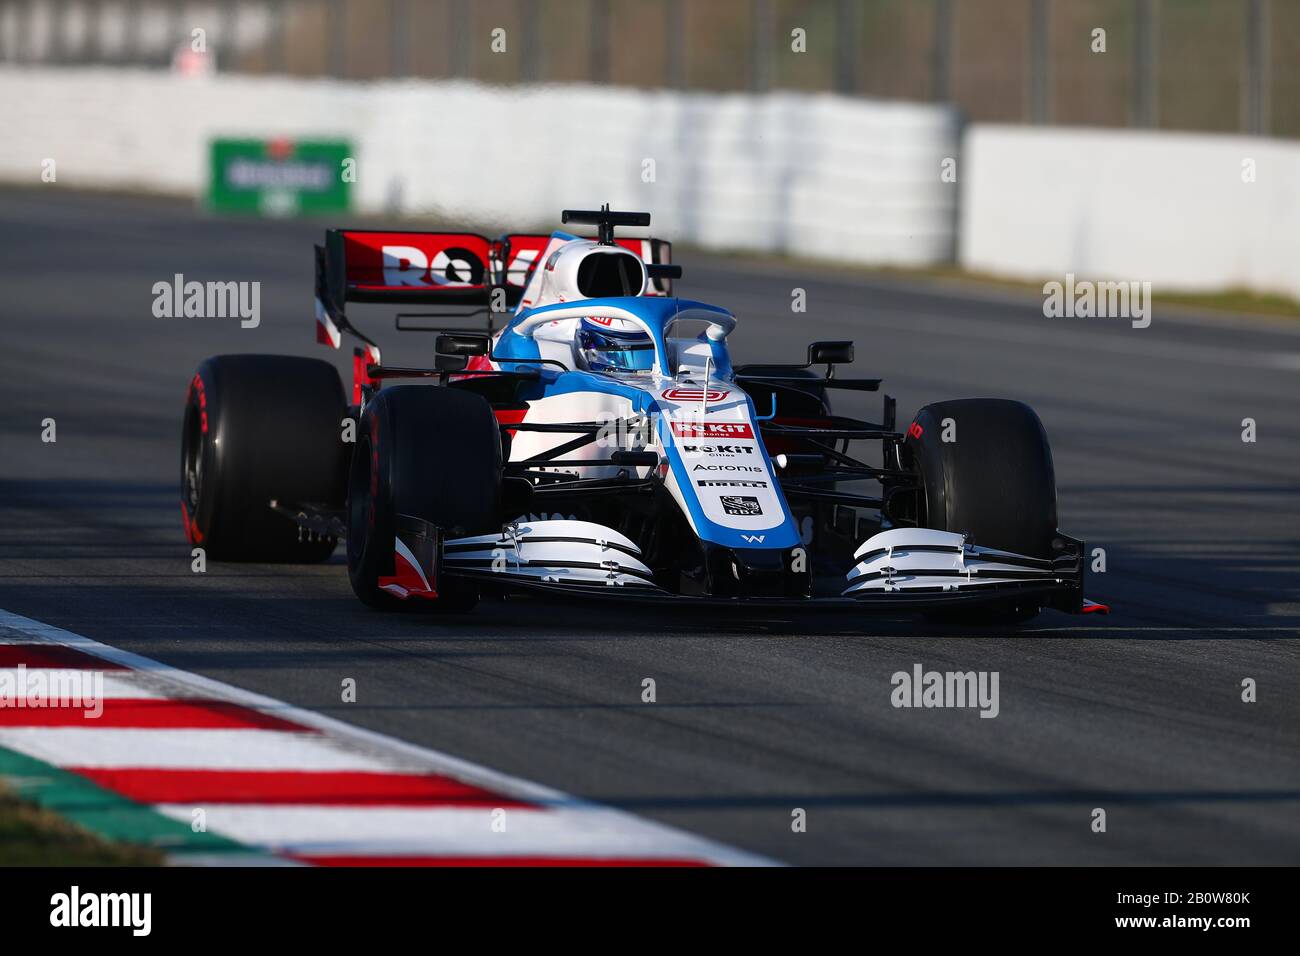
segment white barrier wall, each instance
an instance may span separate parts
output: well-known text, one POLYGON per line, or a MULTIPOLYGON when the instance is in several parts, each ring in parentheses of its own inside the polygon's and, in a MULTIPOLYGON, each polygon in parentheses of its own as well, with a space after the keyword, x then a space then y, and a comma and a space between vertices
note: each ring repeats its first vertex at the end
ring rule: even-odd
POLYGON ((358 154, 357 198, 361 211, 431 215, 442 221, 520 228, 555 225, 560 208, 611 205, 652 211, 656 234, 711 248, 760 250, 866 263, 922 264, 951 261, 955 246, 956 189, 939 178, 942 160, 957 155, 960 120, 950 108, 799 94, 719 95, 570 86, 497 88, 459 82, 416 81, 363 83, 224 75, 188 78, 158 72, 99 69, 49 70, 2 67, 0 82, 0 180, 38 183, 43 158, 56 159, 59 186, 125 188, 194 195, 205 188, 207 142, 212 136, 338 136, 352 141, 358 154))
POLYGON ((1207 290, 1236 287, 1300 297, 1300 143, 1238 136, 977 125, 969 127, 962 146, 959 264, 973 270, 1029 279, 1059 279, 1071 272, 1080 278, 1149 281, 1159 289, 1207 290), (1254 182, 1242 180, 1251 167, 1253 161, 1254 182))

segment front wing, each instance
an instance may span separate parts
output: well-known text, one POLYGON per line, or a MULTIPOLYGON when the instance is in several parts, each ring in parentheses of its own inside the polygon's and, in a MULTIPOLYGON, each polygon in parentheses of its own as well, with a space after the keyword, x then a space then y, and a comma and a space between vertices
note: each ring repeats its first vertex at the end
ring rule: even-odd
POLYGON ((956 533, 914 528, 891 529, 872 536, 854 553, 859 562, 849 571, 840 597, 812 598, 711 598, 676 594, 657 586, 635 543, 615 530, 586 521, 541 520, 514 522, 497 534, 448 539, 443 545, 439 574, 487 579, 519 589, 607 598, 653 599, 697 604, 775 606, 835 605, 882 611, 942 609, 1012 601, 1032 602, 1073 613, 1109 610, 1082 597, 1084 547, 1081 541, 1058 534, 1059 555, 1050 561, 977 546, 956 533))

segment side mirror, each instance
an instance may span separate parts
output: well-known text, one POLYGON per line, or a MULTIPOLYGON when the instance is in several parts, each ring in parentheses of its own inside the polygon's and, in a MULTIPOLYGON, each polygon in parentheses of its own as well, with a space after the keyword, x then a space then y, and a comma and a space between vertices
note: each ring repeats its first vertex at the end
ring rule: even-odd
POLYGON ((474 334, 445 334, 438 334, 435 344, 435 351, 442 355, 465 356, 487 355, 489 350, 489 340, 487 336, 474 334))
POLYGON ((827 364, 851 364, 854 360, 854 346, 852 341, 824 341, 811 343, 808 347, 808 365, 827 364))

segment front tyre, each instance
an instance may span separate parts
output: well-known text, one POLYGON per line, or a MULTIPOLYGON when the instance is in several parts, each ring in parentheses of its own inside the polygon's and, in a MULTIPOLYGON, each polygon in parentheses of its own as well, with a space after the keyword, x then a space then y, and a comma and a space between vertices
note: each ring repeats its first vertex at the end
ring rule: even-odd
POLYGON ((398 516, 414 517, 437 527, 448 537, 491 533, 501 528, 502 445, 497 421, 488 402, 480 396, 453 388, 412 385, 382 388, 367 405, 358 429, 357 446, 348 482, 348 562, 350 583, 359 600, 377 610, 411 606, 440 611, 464 611, 478 603, 478 589, 468 582, 444 579, 433 582, 438 598, 418 602, 400 599, 383 588, 381 579, 394 575, 398 516))
MULTIPOLYGON (((1035 411, 1021 402, 996 399, 967 399, 929 404, 919 411, 909 429, 906 446, 924 486, 918 517, 921 527, 966 534, 977 545, 1039 558, 1053 558, 1052 541, 1058 528, 1054 468, 1047 436, 1035 411)), ((1012 600, 974 612, 934 615, 935 619, 965 623, 1019 623, 1035 617, 1041 609, 1037 603, 1012 600)))

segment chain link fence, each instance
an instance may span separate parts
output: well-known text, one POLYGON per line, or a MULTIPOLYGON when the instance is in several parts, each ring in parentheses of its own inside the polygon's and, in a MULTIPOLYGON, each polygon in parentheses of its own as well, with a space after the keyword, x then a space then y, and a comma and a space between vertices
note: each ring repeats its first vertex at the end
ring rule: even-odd
POLYGON ((971 120, 1300 135, 1300 41, 1300 0, 282 0, 207 0, 0 0, 0 60, 10 63, 71 64, 102 63, 167 68, 207 59, 217 71, 357 79, 461 77, 496 84, 591 82, 635 87, 722 91, 789 89, 919 101, 954 101, 971 120))

